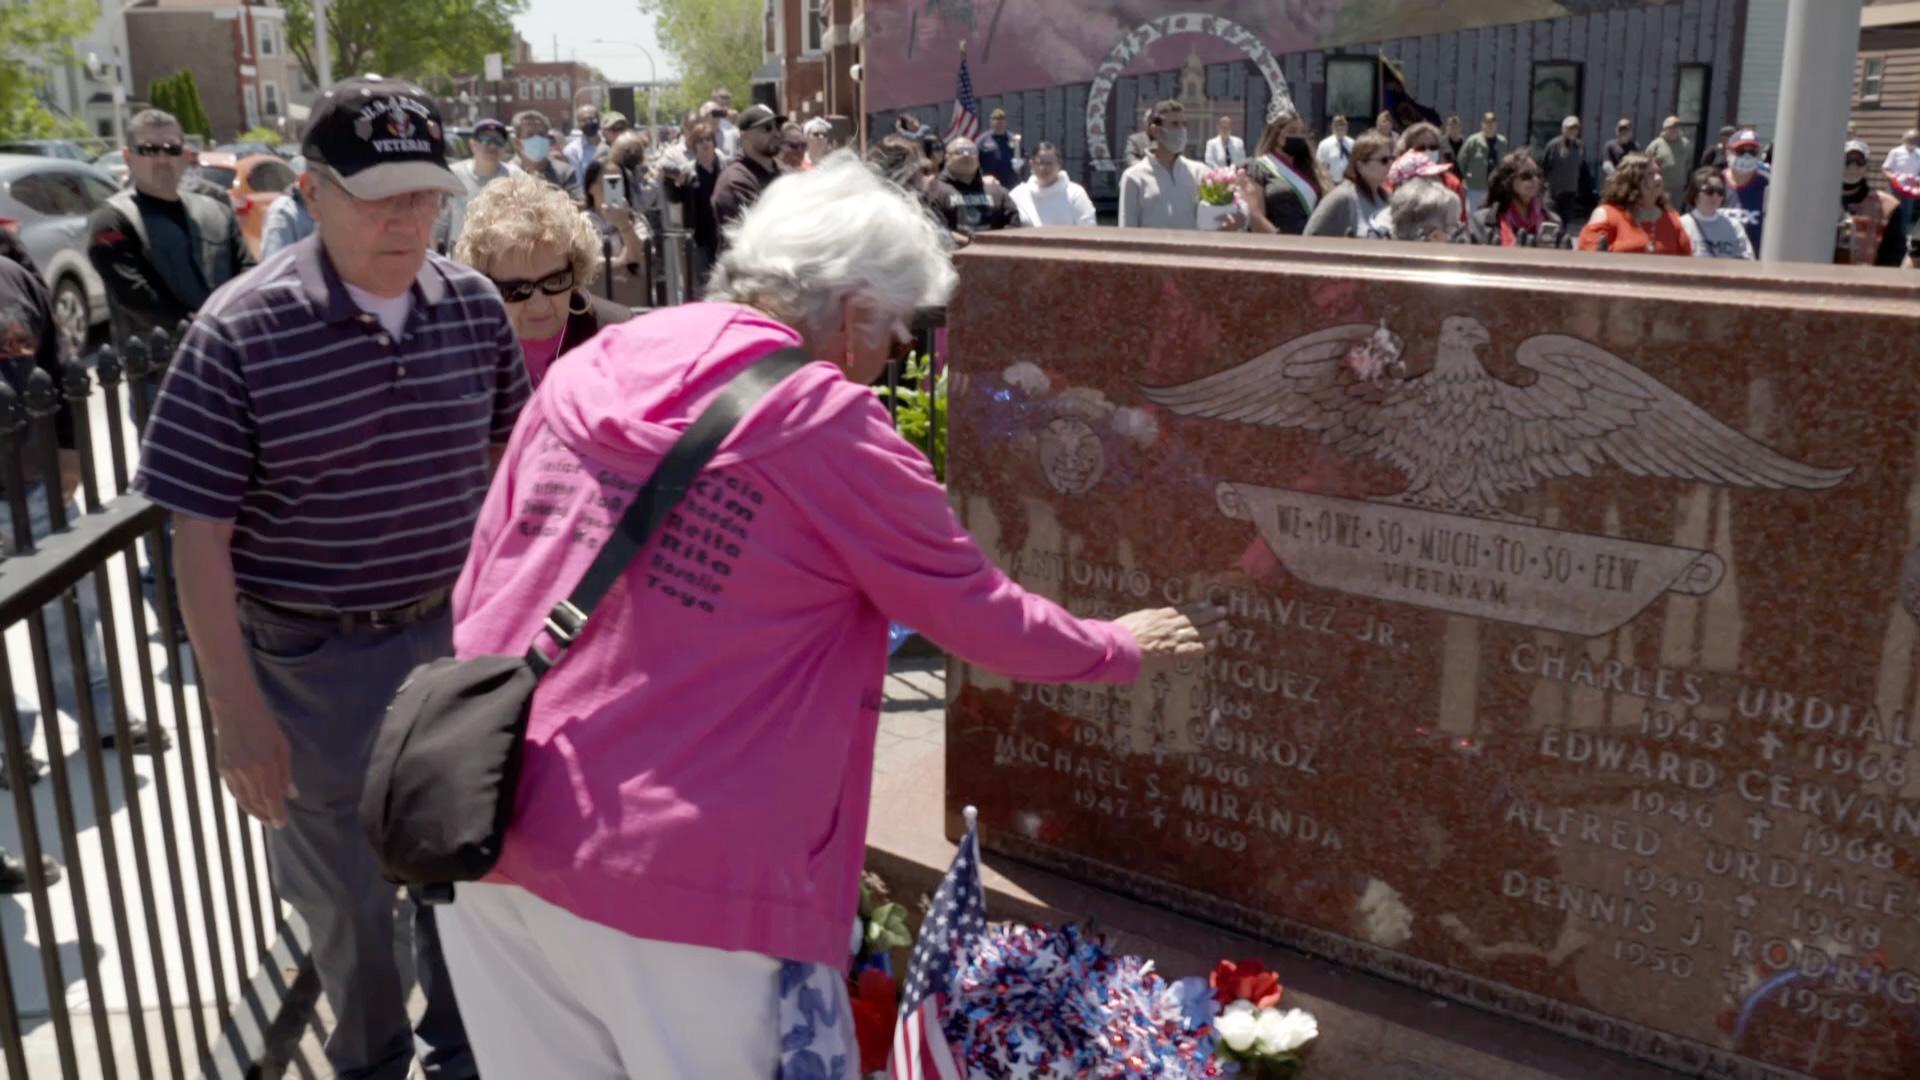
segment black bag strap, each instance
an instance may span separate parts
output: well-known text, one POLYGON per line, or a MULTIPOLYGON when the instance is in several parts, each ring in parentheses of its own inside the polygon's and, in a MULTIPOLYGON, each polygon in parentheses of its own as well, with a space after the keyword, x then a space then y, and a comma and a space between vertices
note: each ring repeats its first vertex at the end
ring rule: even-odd
POLYGON ((791 346, 768 355, 734 377, 672 447, 633 499, 616 528, 569 597, 552 608, 543 628, 558 646, 551 658, 541 651, 537 640, 529 646, 525 661, 539 677, 559 662, 583 630, 594 609, 611 590, 675 506, 684 498, 698 475, 744 416, 772 389, 812 360, 804 350, 791 346))

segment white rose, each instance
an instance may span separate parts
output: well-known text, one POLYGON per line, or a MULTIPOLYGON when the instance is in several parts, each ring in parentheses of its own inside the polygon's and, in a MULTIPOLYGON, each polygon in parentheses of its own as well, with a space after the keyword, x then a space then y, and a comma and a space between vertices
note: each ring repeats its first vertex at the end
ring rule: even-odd
POLYGON ((1256 1022, 1256 1038, 1259 1052, 1265 1054, 1280 1054, 1292 1051, 1318 1036, 1317 1022, 1312 1015, 1300 1009, 1290 1009, 1283 1013, 1275 1009, 1263 1009, 1256 1022))
POLYGON ((1251 1004, 1243 1000, 1232 1003, 1214 1022, 1215 1029, 1228 1048, 1236 1052, 1244 1052, 1252 1046, 1256 1037, 1257 1019, 1251 1004))

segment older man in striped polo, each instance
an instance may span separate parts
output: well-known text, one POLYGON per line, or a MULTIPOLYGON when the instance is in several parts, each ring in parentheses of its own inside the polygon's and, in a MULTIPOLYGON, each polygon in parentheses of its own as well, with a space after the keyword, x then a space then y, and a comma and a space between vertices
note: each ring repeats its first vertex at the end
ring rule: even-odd
POLYGON ((427 998, 426 1014, 411 1033, 393 952, 395 892, 381 877, 355 813, 374 732, 394 692, 413 666, 452 652, 447 596, 461 569, 491 473, 528 391, 519 348, 492 282, 427 250, 443 194, 464 190, 445 164, 440 115, 431 98, 407 82, 373 79, 342 81, 315 101, 303 149, 309 164, 300 187, 319 228, 209 299, 180 349, 154 409, 136 488, 175 514, 175 574, 216 726, 222 776, 245 810, 271 826, 269 849, 277 887, 309 923, 319 977, 337 1020, 326 1050, 338 1077, 401 1080, 411 1068, 416 1034, 428 1076, 471 1077, 474 1067, 441 959, 430 908, 415 908, 415 963, 427 998))

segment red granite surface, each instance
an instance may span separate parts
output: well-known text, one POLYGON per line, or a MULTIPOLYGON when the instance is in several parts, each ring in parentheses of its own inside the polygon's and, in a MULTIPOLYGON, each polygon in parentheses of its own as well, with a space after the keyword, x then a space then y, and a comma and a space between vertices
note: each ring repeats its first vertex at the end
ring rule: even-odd
POLYGON ((956 660, 949 679, 947 809, 978 804, 989 847, 1451 996, 1700 1074, 1889 1080, 1920 1075, 1920 763, 1912 750, 1920 579, 1915 277, 1855 268, 1773 270, 1682 260, 1052 230, 984 238, 966 253, 949 323, 954 361, 950 481, 964 523, 1020 582, 1091 616, 1208 597, 1234 611, 1230 644, 1204 663, 1155 666, 1133 687, 1042 688, 1010 682, 956 660))

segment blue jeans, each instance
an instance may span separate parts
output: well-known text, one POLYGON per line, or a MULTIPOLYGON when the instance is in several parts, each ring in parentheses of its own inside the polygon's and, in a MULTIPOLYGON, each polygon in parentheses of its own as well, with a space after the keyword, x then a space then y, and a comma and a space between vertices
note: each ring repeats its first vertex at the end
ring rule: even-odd
MULTIPOLYGON (((75 590, 84 658, 96 723, 103 730, 111 730, 110 684, 106 669, 106 656, 101 635, 99 598, 90 575, 79 582, 75 590)), ((78 720, 79 715, 76 674, 60 604, 54 602, 43 609, 56 704, 78 720)), ((13 692, 22 723, 23 740, 31 742, 42 704, 38 696, 36 675, 31 669, 12 671, 13 692)), ((52 533, 50 509, 45 488, 35 483, 27 492, 30 534, 36 543, 52 533)), ((14 556, 12 504, 0 498, 0 551, 14 556)), ((66 506, 67 520, 72 521, 80 511, 71 501, 66 506)))

